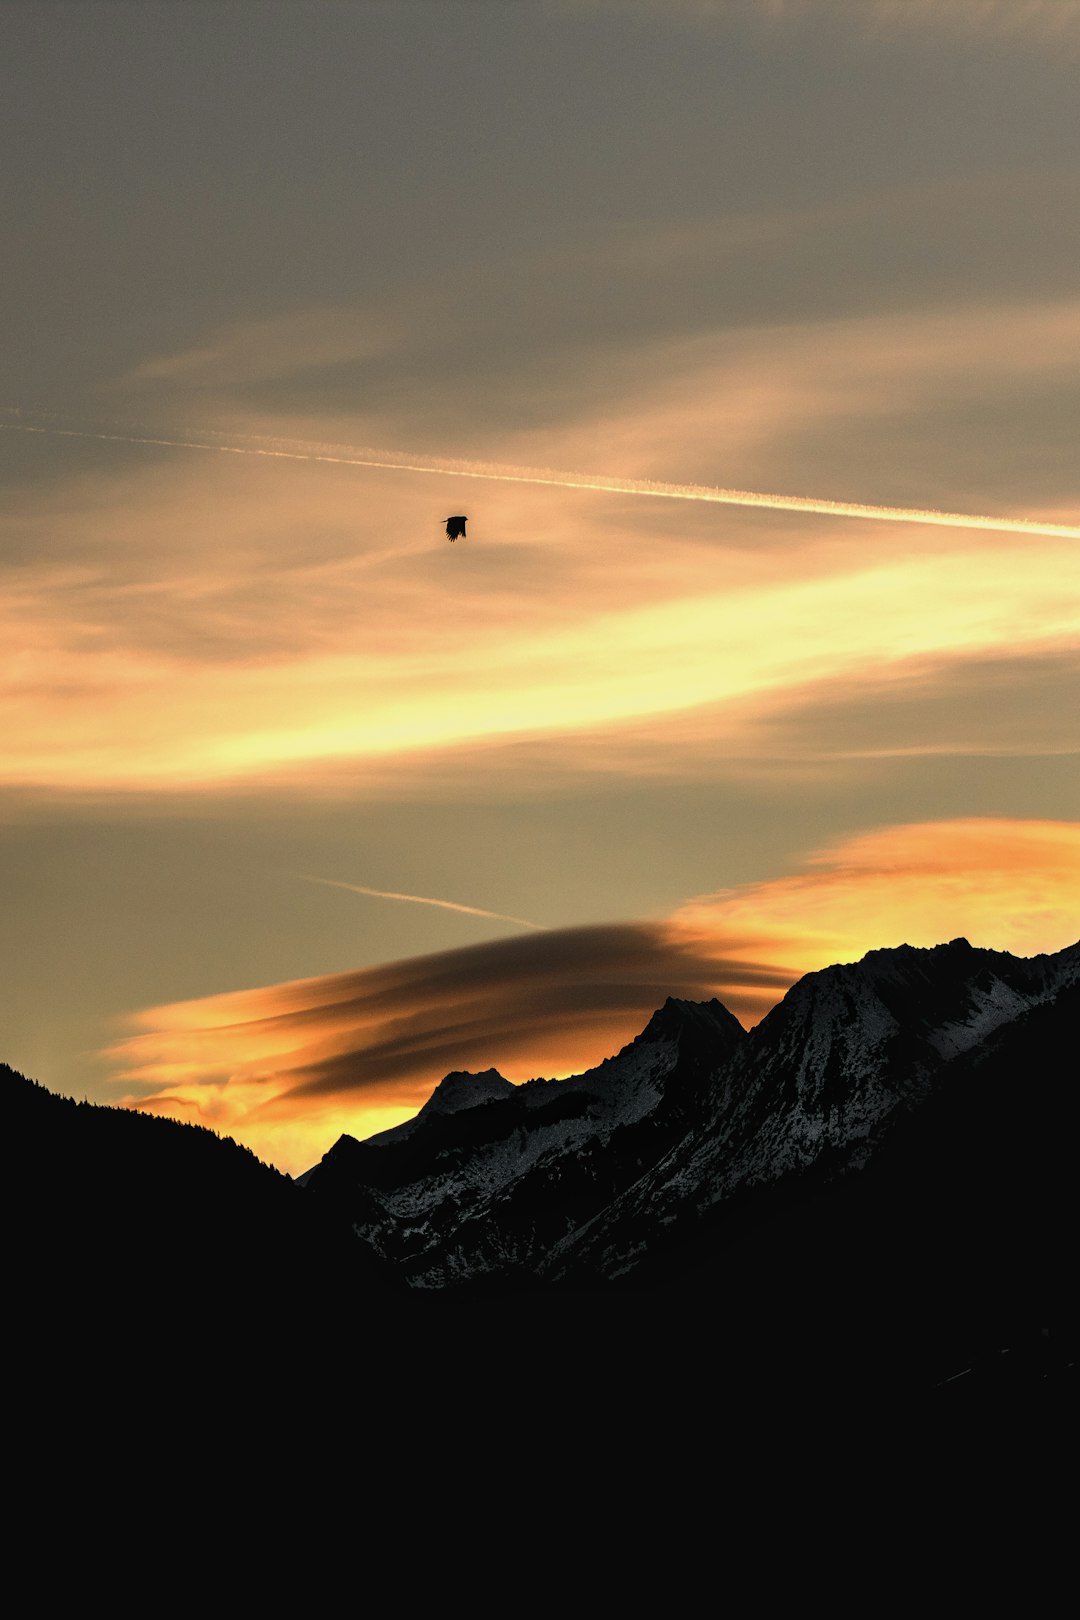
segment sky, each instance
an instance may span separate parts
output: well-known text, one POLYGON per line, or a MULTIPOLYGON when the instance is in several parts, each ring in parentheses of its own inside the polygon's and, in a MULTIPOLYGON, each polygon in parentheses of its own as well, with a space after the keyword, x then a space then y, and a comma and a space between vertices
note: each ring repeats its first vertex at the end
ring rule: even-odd
POLYGON ((1080 939, 1080 97, 1080 4, 1070 0, 297 0, 9 0, 0 7, 0 615, 0 888, 4 902, 0 1059, 57 1091, 210 1124, 295 1175, 347 1131, 362 1137, 410 1117, 448 1070, 497 1068, 513 1080, 580 1072, 634 1038, 667 995, 721 998, 749 1028, 802 973, 882 947, 956 939, 1031 956, 1080 939), (444 521, 467 513, 467 539, 447 543, 444 521))

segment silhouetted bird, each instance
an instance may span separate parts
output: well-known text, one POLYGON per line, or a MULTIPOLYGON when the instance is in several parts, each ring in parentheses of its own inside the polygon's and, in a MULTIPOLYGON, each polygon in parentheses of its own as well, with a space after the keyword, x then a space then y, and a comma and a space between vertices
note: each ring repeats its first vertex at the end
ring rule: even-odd
POLYGON ((462 515, 448 517, 445 521, 446 525, 446 533, 449 540, 453 541, 460 537, 466 537, 466 527, 467 517, 462 515))

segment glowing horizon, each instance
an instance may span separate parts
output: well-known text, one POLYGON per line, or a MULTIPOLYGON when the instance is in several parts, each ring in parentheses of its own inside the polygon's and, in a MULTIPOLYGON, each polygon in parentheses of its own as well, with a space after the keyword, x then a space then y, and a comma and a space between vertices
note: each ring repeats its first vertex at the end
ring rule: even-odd
POLYGON ((508 938, 347 973, 260 987, 145 1010, 128 1018, 130 1034, 107 1050, 117 1084, 127 1085, 126 1105, 204 1122, 227 1132, 293 1173, 308 1167, 317 1144, 325 1152, 336 1134, 368 1135, 413 1116, 449 1068, 496 1069, 515 1084, 539 1075, 563 1077, 598 1064, 635 1036, 667 995, 702 1000, 715 995, 750 1028, 806 973, 902 943, 928 948, 962 935, 974 945, 1030 957, 1074 944, 1080 915, 1080 824, 982 818, 886 827, 817 851, 794 872, 686 901, 665 919, 508 938))

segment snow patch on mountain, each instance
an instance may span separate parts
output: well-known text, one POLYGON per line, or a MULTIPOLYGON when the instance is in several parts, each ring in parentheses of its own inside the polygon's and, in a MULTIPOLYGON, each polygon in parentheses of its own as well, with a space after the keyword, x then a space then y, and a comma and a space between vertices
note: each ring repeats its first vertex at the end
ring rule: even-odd
POLYGON ((419 1114, 421 1118, 433 1114, 450 1114, 479 1106, 495 1098, 504 1097, 514 1090, 512 1082, 508 1081, 494 1067, 478 1073, 455 1071, 448 1074, 440 1083, 419 1114))
POLYGON ((716 1072, 705 1129, 688 1135, 610 1205, 557 1243, 539 1264, 555 1278, 576 1271, 615 1277, 631 1269, 653 1242, 657 1230, 693 1218, 727 1198, 809 1173, 840 1175, 863 1167, 896 1116, 920 1105, 944 1061, 968 1049, 1080 977, 1080 948, 1028 960, 974 948, 961 938, 927 951, 906 946, 869 953, 860 963, 827 968, 801 979, 716 1072))
POLYGON ((758 1195, 780 1183, 820 1185, 865 1166, 899 1120, 928 1101, 943 1065, 1080 980, 1080 946, 1027 960, 954 940, 929 950, 902 945, 805 976, 749 1035, 720 1003, 668 1001, 617 1056, 566 1080, 536 1079, 515 1087, 495 1070, 447 1076, 415 1119, 362 1144, 343 1138, 308 1178, 350 1206, 356 1230, 415 1288, 444 1287, 492 1276, 584 1280, 619 1276, 729 1198, 758 1195))
POLYGON ((435 1287, 519 1264, 540 1243, 544 1248, 645 1169, 682 1127, 680 1110, 702 1092, 702 1063, 713 1064, 746 1034, 720 1002, 691 1003, 669 999, 634 1041, 590 1070, 563 1080, 535 1079, 514 1087, 495 1070, 446 1076, 417 1117, 362 1144, 343 1137, 312 1174, 312 1180, 352 1181, 356 1231, 386 1258, 398 1264, 413 1287, 435 1287))

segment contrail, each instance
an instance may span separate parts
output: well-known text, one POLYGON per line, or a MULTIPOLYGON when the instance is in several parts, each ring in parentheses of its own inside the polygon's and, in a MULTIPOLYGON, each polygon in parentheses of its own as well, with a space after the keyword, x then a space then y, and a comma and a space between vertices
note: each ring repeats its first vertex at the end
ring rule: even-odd
POLYGON ((1080 526, 1004 517, 836 501, 828 499, 640 479, 627 479, 550 469, 432 457, 405 452, 312 444, 301 440, 261 440, 256 443, 215 442, 216 436, 207 432, 195 439, 126 434, 0 421, 0 427, 30 433, 311 462, 594 491, 864 519, 1080 539, 1080 526))
POLYGON ((305 876, 304 880, 357 893, 362 895, 421 904, 475 916, 510 922, 537 931, 547 931, 544 926, 525 919, 435 898, 426 897, 391 891, 384 891, 370 887, 317 877, 305 876))

